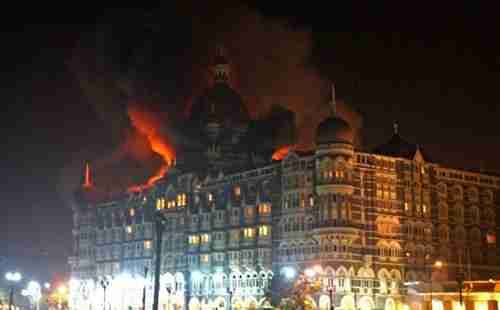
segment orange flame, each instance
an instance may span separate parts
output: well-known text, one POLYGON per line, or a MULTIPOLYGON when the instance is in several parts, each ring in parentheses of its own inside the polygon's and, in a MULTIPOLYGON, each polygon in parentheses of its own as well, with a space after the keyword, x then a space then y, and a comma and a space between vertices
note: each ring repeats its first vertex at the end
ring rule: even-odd
POLYGON ((161 179, 168 169, 175 161, 175 152, 168 140, 165 136, 161 134, 161 123, 153 113, 140 109, 140 107, 136 105, 129 105, 128 110, 128 114, 133 125, 137 130, 146 136, 150 144, 152 150, 163 158, 164 163, 155 174, 149 178, 145 185, 133 186, 129 188, 129 191, 140 191, 153 185, 157 180, 161 179))
POLYGON ((286 145, 279 148, 273 153, 272 158, 274 160, 281 160, 286 157, 291 150, 293 150, 294 146, 295 145, 286 145))
POLYGON ((85 178, 84 182, 83 187, 87 187, 87 188, 92 186, 92 183, 90 173, 90 168, 89 163, 86 163, 85 168, 85 178))

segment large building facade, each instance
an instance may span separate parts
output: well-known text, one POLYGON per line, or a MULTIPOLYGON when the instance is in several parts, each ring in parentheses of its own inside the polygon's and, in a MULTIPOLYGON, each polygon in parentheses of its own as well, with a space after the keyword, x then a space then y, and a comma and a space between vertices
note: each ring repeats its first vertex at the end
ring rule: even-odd
POLYGON ((229 85, 229 66, 225 58, 218 54, 214 67, 214 84, 192 107, 191 115, 173 141, 177 156, 176 162, 154 186, 115 197, 102 197, 90 182, 88 169, 85 185, 78 191, 74 213, 74 255, 69 259, 72 269, 71 304, 74 309, 141 309, 144 302, 148 310, 152 306, 154 266, 157 259, 160 264, 160 305, 162 309, 248 309, 264 307, 267 301, 278 302, 296 278, 307 269, 323 282, 321 292, 309 297, 315 308, 326 310, 333 304, 336 309, 418 309, 423 305, 408 294, 411 283, 450 283, 461 277, 469 280, 488 279, 500 274, 497 242, 500 177, 492 175, 449 168, 429 160, 418 146, 405 141, 398 132, 397 124, 388 142, 367 153, 355 149, 355 136, 349 124, 335 113, 335 96, 332 94, 332 116, 321 122, 316 131, 315 149, 308 152, 290 151, 277 158, 272 153, 294 143, 295 133, 293 113, 279 108, 265 120, 251 120, 239 95, 229 85), (160 258, 155 255, 157 241, 155 223, 161 214, 163 231, 160 258))

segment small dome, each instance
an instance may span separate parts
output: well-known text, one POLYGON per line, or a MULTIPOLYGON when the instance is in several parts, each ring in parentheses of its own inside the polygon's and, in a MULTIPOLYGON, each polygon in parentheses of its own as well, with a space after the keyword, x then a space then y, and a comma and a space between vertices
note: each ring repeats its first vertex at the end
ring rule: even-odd
POLYGON ((336 143, 336 142, 353 144, 354 138, 354 134, 352 129, 350 125, 344 120, 340 118, 336 117, 329 117, 320 123, 316 131, 316 144, 319 145, 321 144, 336 143))

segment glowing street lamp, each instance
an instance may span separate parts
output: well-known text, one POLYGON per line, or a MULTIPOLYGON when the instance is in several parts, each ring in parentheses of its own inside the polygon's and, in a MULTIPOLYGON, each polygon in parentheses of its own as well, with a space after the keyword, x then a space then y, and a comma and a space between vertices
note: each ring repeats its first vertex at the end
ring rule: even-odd
POLYGON ((24 291, 26 292, 26 296, 28 296, 35 305, 36 309, 37 310, 39 309, 39 302, 42 296, 41 289, 41 287, 39 283, 35 281, 30 281, 27 287, 24 291))
MULTIPOLYGON (((443 267, 443 262, 440 260, 436 260, 433 264, 429 264, 429 270, 430 290, 430 309, 432 310, 433 308, 433 289, 432 272, 433 268, 440 269, 443 267)), ((425 260, 428 261, 429 261, 431 257, 429 253, 425 256, 425 260)))
POLYGON ((51 284, 48 282, 44 283, 44 285, 45 289, 49 290, 51 288, 51 284))
POLYGON ((58 293, 62 295, 66 294, 67 290, 67 287, 64 285, 62 285, 58 287, 58 293))
POLYGON ((316 271, 313 269, 309 269, 309 268, 305 270, 304 273, 308 278, 312 278, 316 275, 316 271))
POLYGON ((285 278, 289 279, 288 280, 292 279, 296 276, 296 272, 294 268, 292 267, 283 267, 282 270, 283 275, 284 273, 285 278))
POLYGON ((313 271, 314 269, 315 273, 320 274, 323 272, 323 267, 322 269, 321 265, 317 265, 313 266, 313 271))
POLYGON ((12 283, 9 298, 9 310, 12 310, 13 302, 14 288, 14 284, 18 282, 22 279, 22 275, 18 272, 7 272, 5 276, 6 280, 12 283))

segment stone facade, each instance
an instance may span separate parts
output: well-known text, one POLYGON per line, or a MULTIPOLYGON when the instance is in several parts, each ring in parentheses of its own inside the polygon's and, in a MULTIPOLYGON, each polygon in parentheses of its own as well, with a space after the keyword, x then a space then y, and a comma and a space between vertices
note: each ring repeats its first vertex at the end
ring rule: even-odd
MULTIPOLYGON (((144 297, 148 310, 152 303, 152 284, 155 256, 155 219, 160 212, 165 218, 161 255, 160 302, 162 309, 243 309, 260 308, 269 295, 275 303, 291 284, 294 275, 310 268, 322 279, 323 291, 310 299, 318 309, 329 309, 332 302, 339 309, 398 309, 407 303, 408 288, 404 283, 455 281, 458 274, 469 280, 491 278, 500 273, 496 237, 499 227, 496 215, 499 201, 500 178, 492 175, 448 168, 427 160, 419 147, 405 142, 395 128, 394 137, 371 153, 354 150, 353 136, 347 124, 335 115, 318 127, 316 148, 309 152, 290 151, 284 158, 274 160, 251 139, 252 122, 239 114, 237 121, 229 124, 217 114, 217 102, 227 92, 218 85, 217 92, 209 94, 201 103, 216 106, 198 110, 210 114, 206 117, 198 115, 192 120, 203 135, 202 151, 178 144, 177 164, 151 188, 106 199, 89 199, 90 188, 79 194, 74 212, 74 255, 72 259, 72 308, 88 310, 100 309, 105 301, 107 309, 141 309, 144 297), (257 151, 247 152, 252 145, 257 151)), ((218 64, 219 83, 227 83, 227 68, 218 64)), ((224 110, 234 110, 244 114, 243 108, 228 108, 234 99, 224 101, 224 110)), ((275 140, 261 145, 279 146, 283 142, 275 140)))

